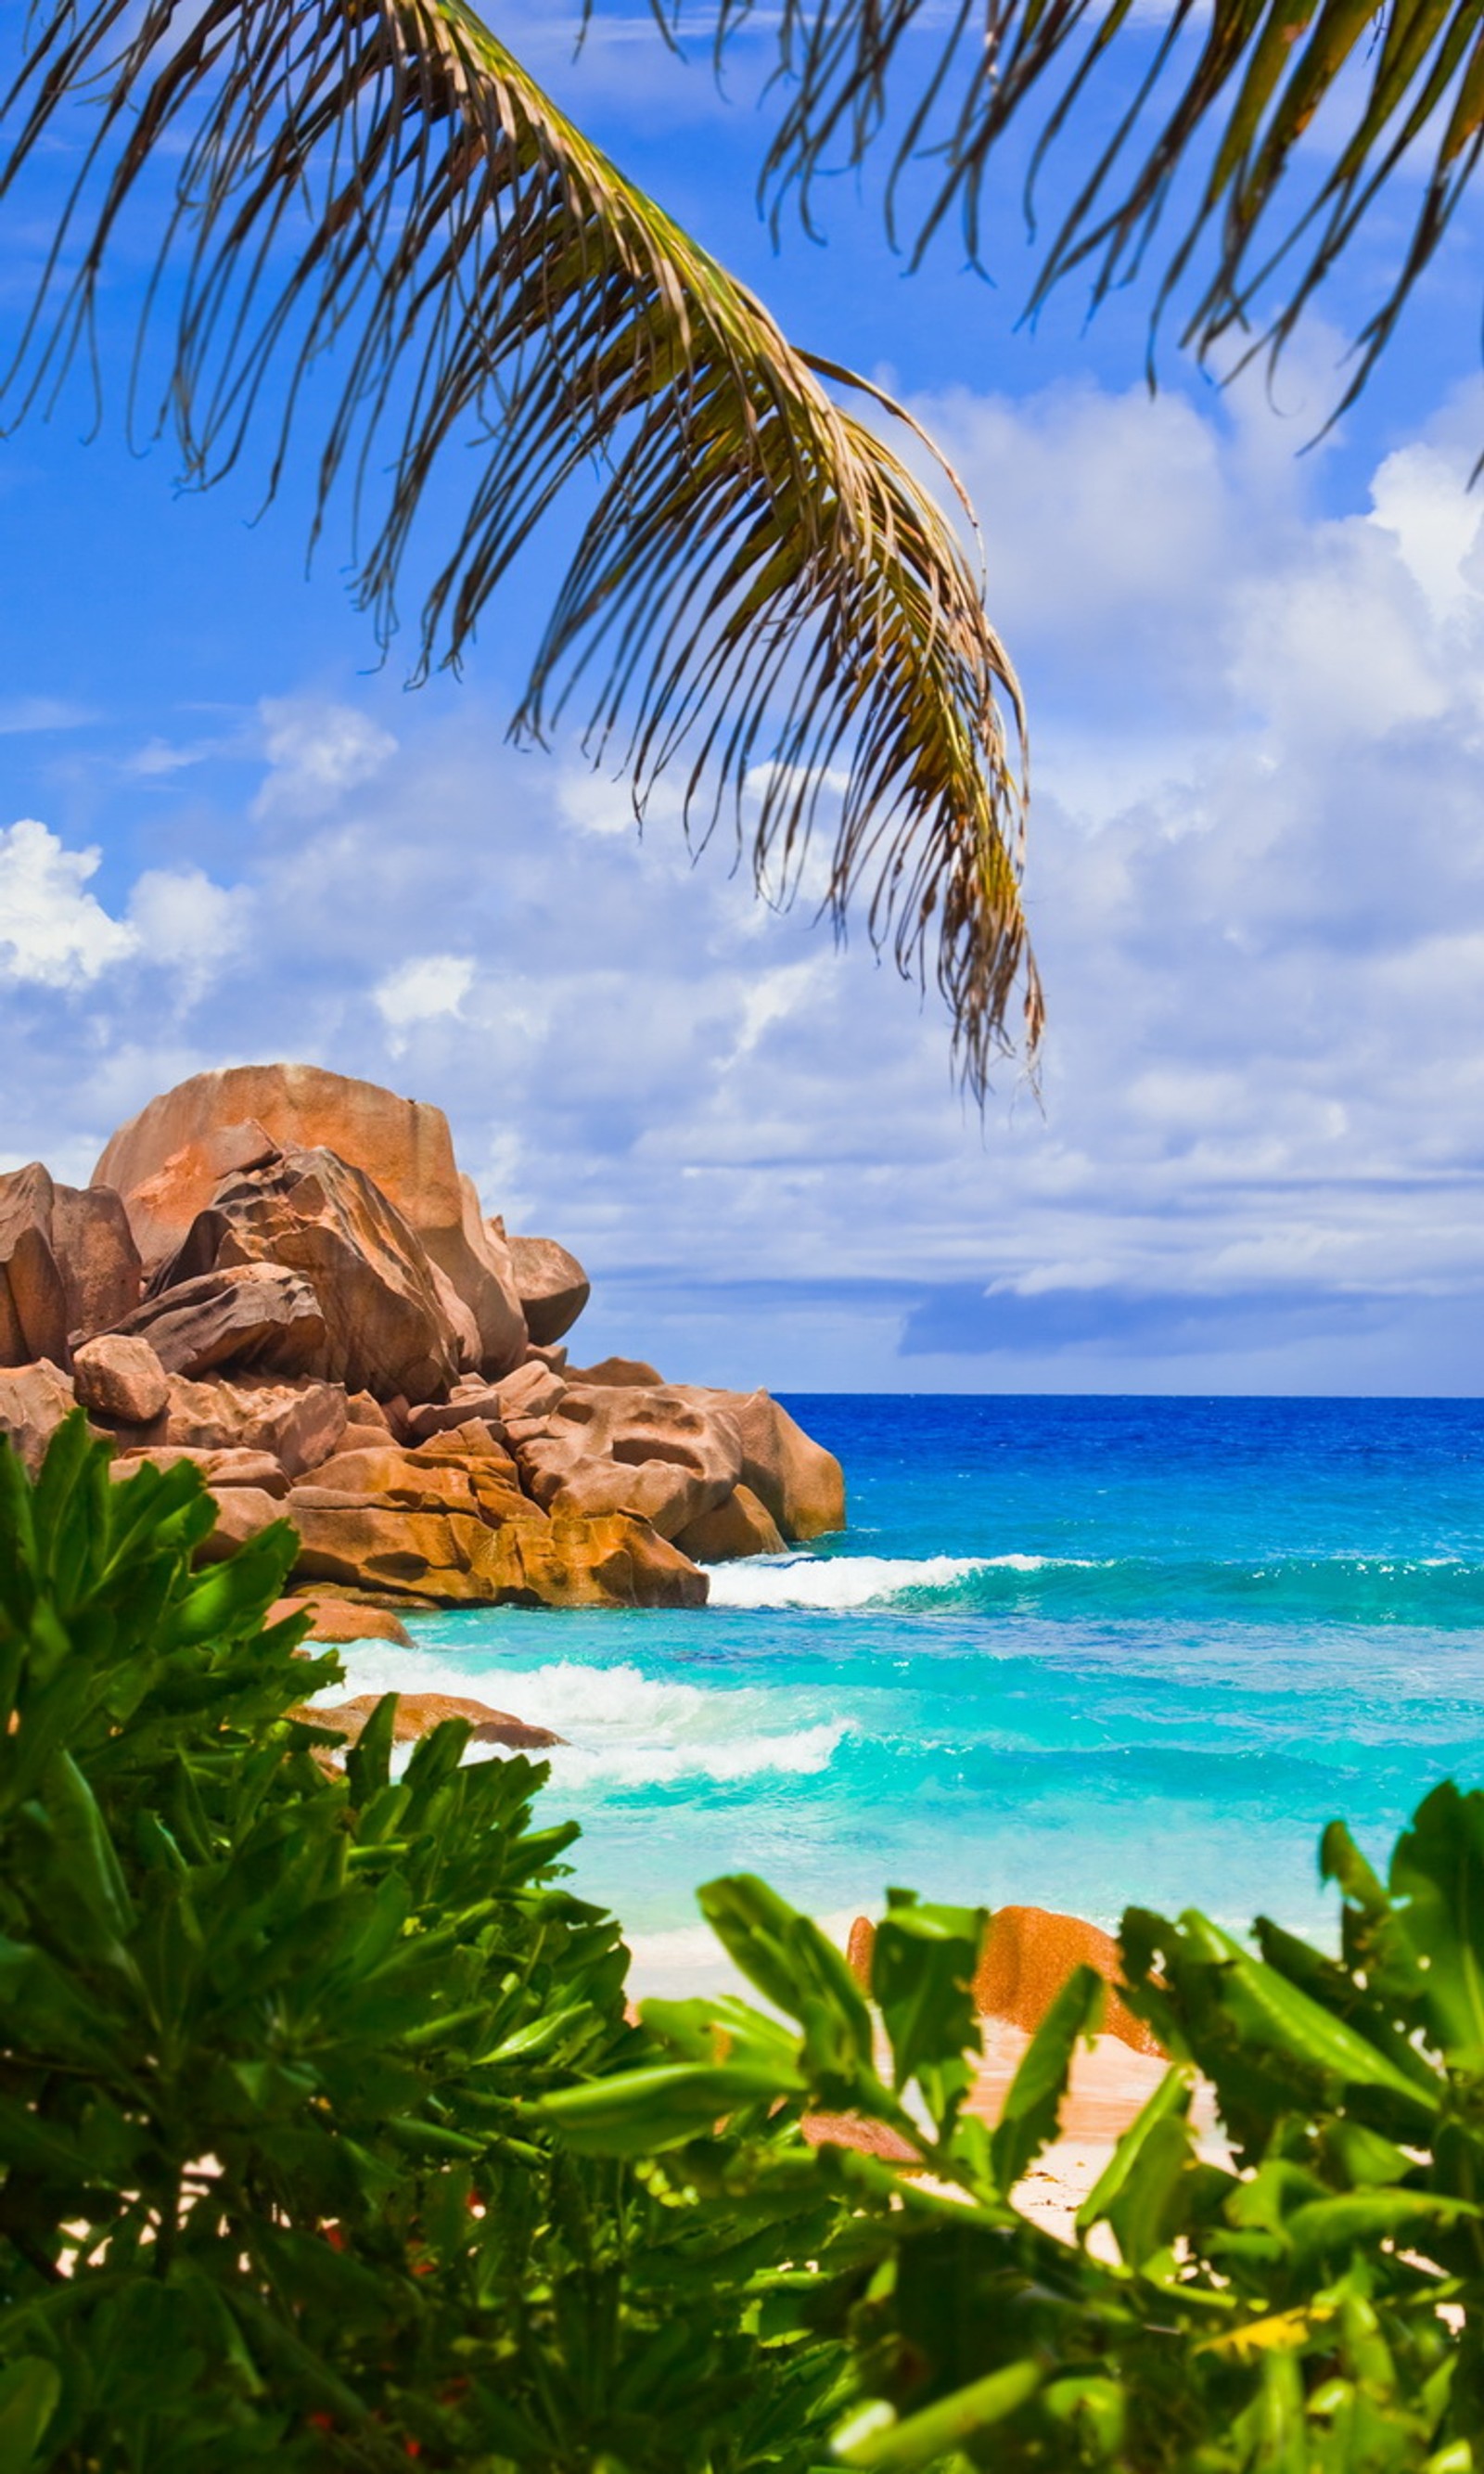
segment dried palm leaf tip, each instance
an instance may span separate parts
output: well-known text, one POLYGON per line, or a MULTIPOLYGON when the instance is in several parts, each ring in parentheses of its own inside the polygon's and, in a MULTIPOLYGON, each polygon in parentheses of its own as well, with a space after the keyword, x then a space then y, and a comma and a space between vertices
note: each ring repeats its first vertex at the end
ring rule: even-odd
POLYGON ((100 272, 127 206, 147 214, 167 160, 172 192, 136 356, 132 419, 176 430, 191 478, 213 480, 239 459, 260 411, 274 432, 268 480, 277 487, 296 424, 320 419, 316 532, 342 482, 353 495, 359 594, 388 642, 409 541, 446 450, 478 445, 477 479, 421 615, 421 663, 457 663, 489 598, 567 486, 586 481, 590 505, 541 640, 516 726, 542 739, 578 698, 590 753, 622 757, 639 814, 663 770, 681 771, 687 831, 700 843, 725 819, 761 892, 784 902, 799 887, 812 837, 833 811, 828 867, 808 875, 839 931, 856 913, 906 976, 935 979, 952 1011, 963 1079, 982 1098, 1018 987, 1028 1048, 1038 1039, 1042 1007, 1023 914, 1023 720, 1016 684, 955 531, 912 472, 827 390, 855 380, 791 348, 760 304, 589 143, 460 0, 109 0, 83 10, 45 0, 8 104, 0 190, 12 187, 45 138, 83 143, 84 156, 8 386, 13 415, 51 394, 91 337, 100 272), (140 406, 153 324, 166 322, 168 381, 160 403, 140 406))

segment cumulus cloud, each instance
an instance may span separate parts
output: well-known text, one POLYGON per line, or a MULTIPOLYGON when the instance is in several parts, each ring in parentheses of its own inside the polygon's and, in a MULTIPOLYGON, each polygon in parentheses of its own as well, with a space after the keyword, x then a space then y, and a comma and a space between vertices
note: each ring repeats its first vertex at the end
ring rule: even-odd
POLYGON ((410 959, 387 975, 373 991, 375 1004, 388 1029, 388 1048, 394 1055, 404 1052, 411 1028, 444 1017, 456 1017, 474 981, 474 965, 469 958, 450 954, 435 954, 410 959))
POLYGON ((329 813, 348 792, 374 779, 397 749, 397 740, 358 708, 309 697, 265 699, 260 708, 268 772, 254 804, 254 814, 313 817, 329 813))
POLYGON ((22 819, 0 831, 0 976, 12 982, 60 989, 80 989, 134 951, 136 939, 132 928, 110 917, 85 886, 101 865, 102 854, 98 846, 70 852, 45 825, 34 819, 22 819))

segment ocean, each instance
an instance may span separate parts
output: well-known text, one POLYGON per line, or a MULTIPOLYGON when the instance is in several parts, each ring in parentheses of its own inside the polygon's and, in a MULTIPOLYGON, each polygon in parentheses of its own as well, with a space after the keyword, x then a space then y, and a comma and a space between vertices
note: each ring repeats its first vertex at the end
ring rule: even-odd
POLYGON ((1315 1867, 1320 1828, 1338 1813, 1379 1858, 1421 1794, 1441 1776, 1484 1784, 1484 1402, 1425 1400, 788 1396, 793 1415, 845 1464, 850 1528, 812 1550, 716 1569, 710 1606, 687 1613, 461 1612, 416 1619, 411 1651, 375 1642, 346 1651, 348 1686, 468 1692, 558 1731, 547 1814, 580 1819, 572 1886, 615 1908, 634 1938, 648 1990, 708 1975, 712 1944, 695 1918, 694 1884, 721 1871, 751 1869, 839 1930, 893 1884, 969 1903, 1031 1902, 1114 1924, 1125 1904, 1201 1908, 1237 1929, 1261 1910, 1329 1941, 1335 1906, 1315 1867))

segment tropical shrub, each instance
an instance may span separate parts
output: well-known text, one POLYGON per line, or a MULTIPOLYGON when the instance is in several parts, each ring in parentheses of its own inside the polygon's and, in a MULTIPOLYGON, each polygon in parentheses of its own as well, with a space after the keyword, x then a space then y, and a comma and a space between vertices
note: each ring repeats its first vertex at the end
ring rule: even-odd
POLYGON ((538 2474, 815 2474, 830 2463, 936 2474, 1106 2465, 1150 2474, 1468 2474, 1480 2442, 1480 2303, 1484 2240, 1484 1797, 1437 1788, 1399 1843, 1384 1888, 1336 1824, 1322 1853, 1345 1904, 1338 1959, 1263 1923, 1251 1952, 1200 1916, 1125 1918, 1129 1998, 1169 2050, 1169 2071, 1084 2205, 1075 2247, 1019 2215, 1013 2190, 1054 2134, 1077 2038, 1095 2029, 1102 1987, 1079 1971, 1033 2041, 992 2129, 966 2109, 979 2033, 968 1991, 985 1918, 891 1893, 866 1999, 829 1939, 758 1880, 737 1876, 701 1891, 702 1908, 767 2009, 732 1998, 624 2007, 625 1953, 615 1922, 563 1886, 572 1826, 531 1828, 540 1769, 519 1758, 460 1765, 464 1727, 443 1727, 393 1776, 388 1701, 339 1776, 298 1705, 337 1668, 301 1652, 302 1621, 264 1626, 293 1546, 280 1527, 221 1565, 195 1567, 213 1512, 188 1467, 114 1482, 79 1417, 61 1432, 36 1485, 0 1450, 0 2472, 432 2466, 538 2474), (910 2169, 820 2136, 819 2115, 854 2115, 893 2132, 910 2169), (1230 2160, 1201 2156, 1189 2122, 1198 2074, 1216 2086, 1230 2160))

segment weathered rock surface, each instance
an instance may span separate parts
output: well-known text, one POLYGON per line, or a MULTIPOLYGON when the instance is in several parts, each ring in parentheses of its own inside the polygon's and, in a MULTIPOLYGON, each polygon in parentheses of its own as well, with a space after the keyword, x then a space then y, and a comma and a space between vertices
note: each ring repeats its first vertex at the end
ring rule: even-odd
MULTIPOLYGON (((255 1380, 197 1382, 175 1376, 170 1382, 166 1442, 207 1450, 234 1448, 259 1450, 273 1455, 292 1479, 317 1467, 340 1447, 348 1431, 346 1395, 340 1386, 313 1380, 279 1384, 255 1380)), ((377 1440, 387 1440, 383 1427, 377 1440)))
POLYGON ((239 1261, 182 1280, 140 1303, 117 1327, 124 1334, 147 1338, 167 1371, 194 1379, 218 1368, 257 1369, 286 1375, 307 1372, 326 1357, 326 1325, 314 1288, 295 1272, 270 1261, 239 1261))
POLYGON ((116 1480, 128 1479, 145 1463, 163 1471, 183 1462, 198 1468, 211 1492, 245 1487, 279 1500, 288 1495, 288 1479, 279 1463, 265 1452, 233 1449, 201 1450, 164 1444, 120 1451, 110 1464, 109 1475, 116 1480))
POLYGON ((109 1332, 83 1344, 73 1355, 73 1381, 77 1401, 100 1416, 122 1424, 147 1427, 165 1414, 170 1396, 170 1380, 154 1347, 146 1339, 109 1332))
POLYGON ((121 1195, 107 1187, 78 1189, 55 1184, 51 1242, 63 1285, 68 1333, 73 1345, 110 1329, 139 1302, 142 1286, 141 1260, 121 1195))
POLYGON ((786 1542, 766 1508, 744 1484, 739 1483, 726 1501, 698 1516, 676 1535, 673 1542, 693 1561, 703 1565, 783 1551, 786 1542))
POLYGON ((592 1286, 578 1259, 553 1239, 512 1235, 506 1240, 516 1285, 531 1342, 541 1346, 555 1344, 572 1327, 590 1299, 592 1286))
POLYGON ((665 1379, 648 1362, 618 1356, 610 1356, 586 1369, 571 1368, 566 1369, 566 1379, 570 1384, 585 1387, 617 1387, 623 1388, 663 1386, 665 1379))
POLYGON ((222 1130, 253 1120, 282 1149, 327 1150, 364 1172, 419 1236, 428 1254, 474 1313, 486 1352, 487 1370, 499 1372, 518 1362, 526 1334, 514 1283, 459 1177, 447 1121, 437 1107, 402 1099, 378 1086, 311 1066, 281 1063, 235 1067, 200 1075, 155 1100, 109 1141, 92 1181, 116 1186, 129 1201, 179 1152, 206 1143, 222 1130))
POLYGON ((324 1327, 317 1350, 296 1368, 384 1398, 402 1393, 419 1400, 442 1396, 459 1374, 459 1341, 440 1299, 428 1258, 406 1222, 364 1172, 325 1150, 285 1152, 268 1167, 222 1181, 209 1207, 198 1215, 180 1250, 158 1276, 161 1300, 176 1294, 177 1283, 251 1267, 296 1275, 311 1287, 324 1327))
POLYGON ((223 1561, 284 1514, 284 1504, 258 1489, 248 1486, 224 1487, 215 1496, 217 1522, 213 1533, 197 1551, 195 1560, 202 1564, 223 1561))
MULTIPOLYGON (((728 1499, 742 1470, 742 1450, 736 1425, 712 1397, 661 1387, 566 1387, 548 1416, 546 1431, 515 1445, 524 1481, 535 1499, 549 1510, 592 1517, 626 1511, 646 1519, 668 1540, 728 1499)), ((500 1386, 502 1395, 520 1376, 500 1386)))
POLYGON ((542 1360, 536 1359, 523 1365, 501 1379, 492 1390, 491 1396, 495 1404, 494 1415, 501 1420, 544 1419, 564 1399, 568 1387, 565 1377, 551 1370, 542 1360))
MULTIPOLYGON (((269 1166, 278 1154, 279 1146, 259 1124, 253 1121, 218 1126, 176 1151, 121 1198, 148 1279, 178 1251, 198 1214, 208 1206, 219 1183, 228 1176, 269 1166)), ((92 1191, 109 1191, 95 1173, 92 1191)), ((130 1166, 127 1153, 120 1156, 127 1174, 130 1166)))
POLYGON ((687 1398, 715 1403, 730 1419, 742 1441, 742 1480, 766 1507, 788 1542, 803 1542, 842 1528, 846 1522, 843 1474, 838 1459, 810 1438, 783 1407, 765 1391, 743 1394, 706 1389, 687 1393, 687 1398))
POLYGON ((411 1646, 411 1637, 398 1616, 389 1610, 328 1596, 314 1597, 307 1596, 280 1598, 269 1611, 267 1621, 272 1624, 304 1613, 313 1616, 307 1639, 328 1644, 344 1644, 366 1638, 383 1639, 401 1646, 411 1646))
POLYGON ((0 1363, 17 1367, 45 1359, 64 1365, 68 1352, 66 1290, 51 1244, 56 1188, 40 1162, 0 1176, 0 1363))
POLYGON ((0 1433, 7 1437, 34 1476, 57 1427, 75 1406, 72 1385, 63 1370, 52 1361, 44 1360, 15 1369, 0 1370, 0 1433))
MULTIPOLYGON (((470 1724, 470 1743, 495 1744, 524 1751, 559 1746, 565 1739, 547 1729, 534 1725, 474 1699, 430 1693, 400 1695, 392 1726, 393 1742, 401 1743, 420 1740, 449 1719, 462 1719, 470 1724)), ((331 1705, 308 1704, 290 1713, 341 1735, 348 1747, 357 1741, 382 1697, 366 1693, 331 1705)))
MULTIPOLYGON (((973 1985, 976 2011, 1034 2034, 1076 1966, 1090 1965, 1108 1986, 1101 2029, 1138 2051, 1157 2055, 1163 2050, 1147 2026, 1130 2010, 1116 1989, 1123 1976, 1117 1942, 1103 1929, 1081 1918, 1033 1906, 1008 1905, 993 1912, 973 1985)), ((851 1926, 846 1957, 860 1983, 868 1987, 876 1928, 868 1919, 859 1916, 851 1926)))

